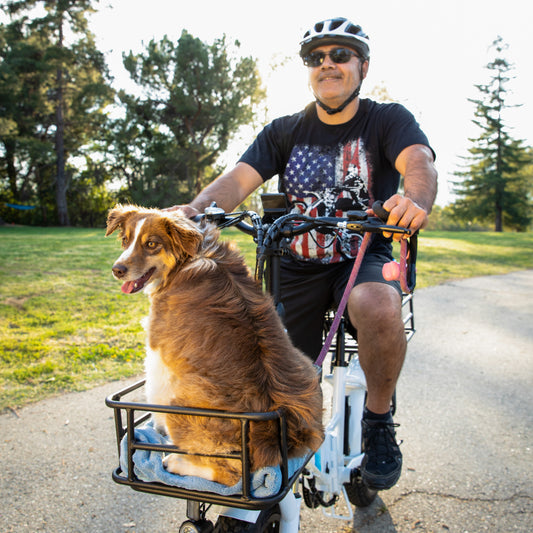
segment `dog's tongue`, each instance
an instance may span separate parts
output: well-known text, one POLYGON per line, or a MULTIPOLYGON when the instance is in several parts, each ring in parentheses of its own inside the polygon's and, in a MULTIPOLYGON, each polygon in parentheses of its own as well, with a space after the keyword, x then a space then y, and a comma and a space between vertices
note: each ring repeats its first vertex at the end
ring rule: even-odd
POLYGON ((136 280, 126 282, 122 285, 121 289, 123 293, 127 294, 131 294, 140 291, 144 286, 151 276, 155 270, 156 267, 152 268, 141 277, 136 280))
POLYGON ((129 294, 133 292, 135 285, 136 282, 134 281, 128 281, 123 284, 121 288, 121 291, 126 294, 129 294))

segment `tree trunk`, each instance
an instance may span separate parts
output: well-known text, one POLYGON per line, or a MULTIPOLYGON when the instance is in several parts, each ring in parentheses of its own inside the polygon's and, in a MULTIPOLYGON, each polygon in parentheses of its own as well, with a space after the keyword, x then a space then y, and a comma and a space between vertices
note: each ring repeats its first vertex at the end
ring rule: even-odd
POLYGON ((498 208, 497 206, 496 211, 495 223, 495 227, 494 231, 497 232, 502 232, 503 230, 502 214, 502 210, 499 206, 498 208))
MULTIPOLYGON (((62 66, 58 66, 56 78, 57 85, 56 118, 56 126, 55 143, 57 167, 56 182, 56 205, 59 223, 62 227, 70 225, 68 213, 67 198, 66 194, 68 188, 67 177, 65 169, 65 159, 64 136, 65 131, 64 110, 63 73, 62 66)), ((63 30, 61 21, 59 25, 59 46, 63 47, 63 30)))
POLYGON ((5 157, 10 191, 14 200, 18 200, 17 175, 15 164, 15 141, 11 139, 4 140, 5 157))
POLYGON ((59 223, 62 226, 69 226, 68 208, 66 195, 67 191, 67 178, 65 170, 64 134, 64 121, 62 107, 62 101, 59 101, 56 110, 56 134, 55 141, 57 168, 56 179, 56 205, 59 223))

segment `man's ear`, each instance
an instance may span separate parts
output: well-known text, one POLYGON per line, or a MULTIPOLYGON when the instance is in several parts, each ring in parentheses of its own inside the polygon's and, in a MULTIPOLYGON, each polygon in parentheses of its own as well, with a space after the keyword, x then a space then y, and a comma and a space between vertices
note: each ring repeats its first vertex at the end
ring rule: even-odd
POLYGON ((362 73, 363 79, 365 79, 368 73, 369 67, 369 59, 368 59, 366 60, 365 60, 362 66, 362 73))

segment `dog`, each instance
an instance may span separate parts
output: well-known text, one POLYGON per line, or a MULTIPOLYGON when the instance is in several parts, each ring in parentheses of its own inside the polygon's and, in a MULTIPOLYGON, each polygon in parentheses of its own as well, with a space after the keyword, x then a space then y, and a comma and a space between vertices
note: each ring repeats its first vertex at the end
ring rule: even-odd
MULTIPOLYGON (((108 214, 106 237, 119 228, 123 252, 112 267, 113 277, 123 282, 122 291, 129 295, 144 290, 150 300, 150 310, 145 326, 147 331, 146 384, 147 401, 152 404, 202 408, 236 412, 267 412, 279 410, 286 415, 289 457, 303 456, 309 450, 317 451, 323 439, 322 412, 322 395, 318 375, 309 358, 292 345, 269 295, 265 294, 246 266, 244 259, 233 244, 219 240, 219 230, 212 224, 195 222, 175 211, 170 212, 129 205, 117 205, 108 214)), ((185 454, 232 454, 241 452, 241 424, 237 420, 159 413, 155 421, 184 454, 170 454, 164 459, 168 471, 183 475, 193 475, 232 486, 242 477, 241 460, 185 454)), ((278 421, 250 422, 249 439, 251 471, 281 463, 278 421)))

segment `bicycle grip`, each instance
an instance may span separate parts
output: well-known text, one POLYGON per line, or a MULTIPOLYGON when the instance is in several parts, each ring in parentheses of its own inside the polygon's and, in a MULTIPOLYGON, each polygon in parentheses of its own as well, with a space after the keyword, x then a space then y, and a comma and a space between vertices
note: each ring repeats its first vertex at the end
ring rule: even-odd
POLYGON ((378 200, 373 203, 372 208, 373 211, 377 217, 378 217, 385 222, 387 222, 389 214, 389 210, 388 212, 383 206, 383 202, 379 200, 378 200))

